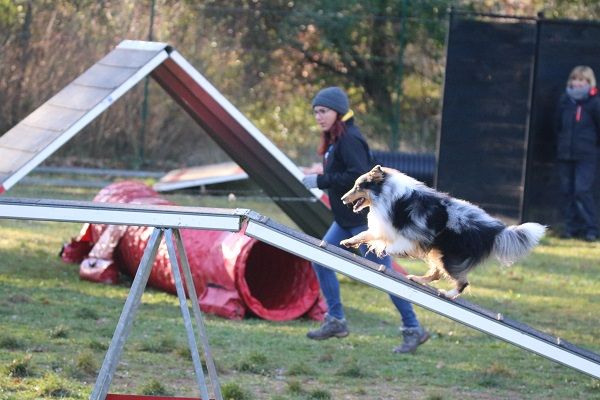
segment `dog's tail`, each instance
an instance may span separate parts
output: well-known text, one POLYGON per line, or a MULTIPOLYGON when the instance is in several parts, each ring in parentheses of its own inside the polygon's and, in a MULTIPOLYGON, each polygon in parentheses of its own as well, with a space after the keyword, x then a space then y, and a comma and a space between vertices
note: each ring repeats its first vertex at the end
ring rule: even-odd
POLYGON ((502 264, 508 266, 512 264, 529 253, 538 243, 546 231, 546 227, 537 223, 526 223, 519 225, 508 226, 496 236, 491 254, 496 257, 502 264))

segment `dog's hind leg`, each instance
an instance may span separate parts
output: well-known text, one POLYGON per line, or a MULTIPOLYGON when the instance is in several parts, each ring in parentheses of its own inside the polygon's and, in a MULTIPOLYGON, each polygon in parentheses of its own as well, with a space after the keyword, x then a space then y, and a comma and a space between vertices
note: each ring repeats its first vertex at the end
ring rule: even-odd
POLYGON ((454 272, 452 275, 448 274, 447 276, 449 280, 453 283, 455 287, 451 290, 447 291, 440 290, 440 293, 445 297, 451 299, 456 299, 465 289, 469 284, 467 277, 468 272, 470 268, 466 267, 466 268, 459 272, 454 272))
POLYGON ((427 255, 426 259, 430 268, 424 276, 407 275, 407 279, 409 279, 420 284, 426 285, 441 278, 443 269, 442 270, 443 266, 439 252, 433 250, 427 255))
POLYGON ((439 280, 440 276, 438 272, 436 271, 431 272, 431 271, 426 274, 422 276, 410 275, 410 274, 406 276, 406 278, 413 281, 423 285, 426 285, 434 281, 439 280))
POLYGON ((448 291, 443 290, 439 290, 442 295, 447 298, 453 300, 459 297, 460 295, 469 284, 469 282, 465 280, 463 281, 455 281, 456 287, 448 291))

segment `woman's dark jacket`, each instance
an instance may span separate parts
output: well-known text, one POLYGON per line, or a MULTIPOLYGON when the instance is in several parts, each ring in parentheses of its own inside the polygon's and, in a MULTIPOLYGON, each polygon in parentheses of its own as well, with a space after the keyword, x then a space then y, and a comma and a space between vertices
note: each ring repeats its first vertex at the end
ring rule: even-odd
POLYGON ((367 143, 357 126, 354 125, 354 119, 352 118, 345 122, 346 132, 331 146, 329 151, 325 154, 323 162, 323 174, 318 176, 317 181, 318 188, 327 190, 335 221, 341 226, 347 228, 366 224, 366 210, 358 214, 354 213, 351 206, 344 205, 341 200, 342 196, 353 187, 356 179, 361 175, 370 170, 373 166, 371 154, 367 143))
POLYGON ((557 144, 557 160, 577 160, 596 156, 597 152, 597 148, 600 144, 600 97, 597 93, 597 89, 593 88, 588 97, 584 99, 575 101, 565 94, 562 95, 559 101, 555 128, 557 144))

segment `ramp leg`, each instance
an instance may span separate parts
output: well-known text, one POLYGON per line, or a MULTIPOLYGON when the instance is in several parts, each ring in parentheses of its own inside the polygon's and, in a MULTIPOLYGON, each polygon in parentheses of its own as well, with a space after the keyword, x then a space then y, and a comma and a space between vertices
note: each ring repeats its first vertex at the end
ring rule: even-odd
MULTIPOLYGON (((187 334, 188 342, 191 353, 200 392, 202 399, 209 399, 207 387, 201 362, 198 351, 197 345, 187 302, 186 294, 184 289, 176 253, 173 243, 173 233, 171 229, 166 229, 166 242, 172 271, 179 300, 181 310, 187 334)), ((195 302, 192 298, 192 304, 195 302)), ((195 300, 197 302, 197 297, 195 300)))
POLYGON ((125 343, 130 333, 133 321, 138 308, 151 271, 153 262, 156 256, 163 234, 162 230, 155 228, 152 233, 141 260, 129 293, 109 347, 101 368, 94 388, 89 400, 104 400, 106 396, 115 371, 119 361, 125 343))
POLYGON ((181 237, 180 230, 174 229, 173 234, 180 258, 188 293, 191 300, 192 308, 199 333, 200 341, 204 351, 205 360, 216 400, 223 400, 216 368, 210 347, 200 308, 197 299, 198 299, 190 268, 181 237))

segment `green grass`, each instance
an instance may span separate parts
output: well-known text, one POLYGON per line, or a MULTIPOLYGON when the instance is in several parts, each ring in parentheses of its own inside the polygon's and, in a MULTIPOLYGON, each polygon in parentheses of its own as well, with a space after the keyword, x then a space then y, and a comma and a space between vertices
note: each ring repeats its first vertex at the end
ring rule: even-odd
MULTIPOLYGON (((204 319, 224 394, 233 399, 600 399, 600 381, 417 307, 420 320, 432 333, 432 339, 413 355, 395 355, 390 351, 401 342, 398 317, 386 294, 342 276, 341 287, 351 331, 347 339, 316 342, 307 340, 304 333, 318 325, 312 320, 273 322, 250 318, 238 322, 207 315, 204 319)), ((0 399, 88 399, 128 293, 130 280, 114 287, 78 280, 78 266, 62 263, 57 255, 61 245, 79 232, 81 224, 0 220, 0 399)), ((526 259, 506 270, 490 262, 470 274, 471 285, 465 299, 599 353, 597 277, 600 272, 600 243, 561 240, 550 236, 526 259)), ((147 289, 110 389, 114 393, 198 396, 186 335, 176 297, 153 289, 147 289)), ((292 224, 271 202, 239 199, 233 204, 225 199, 185 195, 169 197, 181 205, 251 208, 286 224, 292 224)), ((10 196, 91 199, 96 191, 63 191, 46 197, 27 187, 9 192, 10 196)), ((419 273, 426 269, 422 262, 399 260, 409 271, 419 273)))

